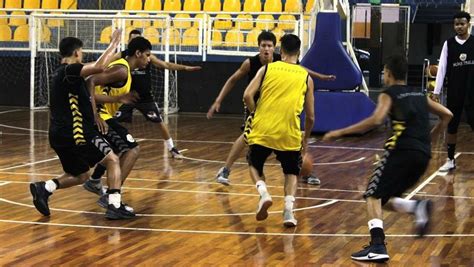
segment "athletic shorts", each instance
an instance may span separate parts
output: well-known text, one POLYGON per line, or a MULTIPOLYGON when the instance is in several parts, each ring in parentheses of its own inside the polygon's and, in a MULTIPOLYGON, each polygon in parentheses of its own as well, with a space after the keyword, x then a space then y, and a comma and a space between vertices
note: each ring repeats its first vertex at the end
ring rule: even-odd
POLYGON ((373 197, 382 200, 382 205, 386 204, 391 197, 401 197, 405 191, 417 183, 426 170, 431 157, 420 151, 412 150, 385 150, 383 157, 380 160, 368 184, 366 192, 364 194, 364 198, 373 197))
POLYGON ((261 177, 263 176, 263 167, 267 158, 272 152, 276 154, 276 158, 281 164, 284 174, 288 174, 299 175, 301 169, 302 161, 301 151, 280 151, 258 145, 250 145, 247 157, 248 164, 256 169, 261 177))
POLYGON ((105 139, 110 143, 113 150, 119 156, 124 153, 138 146, 138 144, 133 137, 126 128, 119 124, 115 117, 106 121, 109 127, 108 131, 106 135, 104 135, 105 139))
POLYGON ((133 118, 133 111, 136 107, 144 116, 148 120, 155 123, 160 123, 163 121, 160 110, 156 102, 151 102, 139 103, 141 102, 133 104, 123 104, 116 113, 115 116, 119 122, 132 122, 133 118))
POLYGON ((78 145, 66 147, 52 147, 55 151, 59 158, 63 168, 64 172, 76 176, 85 173, 92 167, 103 160, 107 155, 113 151, 112 147, 104 137, 98 135, 87 141, 82 145, 78 145))

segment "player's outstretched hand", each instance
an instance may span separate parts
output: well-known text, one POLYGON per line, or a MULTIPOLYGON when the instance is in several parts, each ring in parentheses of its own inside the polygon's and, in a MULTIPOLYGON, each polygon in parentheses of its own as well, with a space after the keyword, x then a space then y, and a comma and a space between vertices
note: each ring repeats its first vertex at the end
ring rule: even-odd
POLYGON ((119 96, 119 102, 123 104, 131 104, 137 102, 139 99, 139 94, 134 91, 132 91, 128 93, 123 95, 119 96))
POLYGON ((440 103, 440 99, 439 94, 434 94, 434 93, 430 95, 430 98, 434 101, 438 103, 440 103))
POLYGON ((331 131, 327 133, 324 135, 322 140, 325 141, 332 141, 337 139, 341 137, 342 135, 340 131, 336 130, 337 131, 331 131))
POLYGON ((220 108, 220 103, 216 102, 214 102, 212 106, 209 109, 207 113, 207 118, 210 119, 212 118, 215 112, 219 112, 220 108))
POLYGON ((202 69, 202 67, 200 66, 186 66, 185 69, 185 71, 198 71, 202 69))
POLYGON ((336 76, 334 75, 325 75, 323 78, 324 81, 332 81, 336 80, 336 76))
POLYGON ((113 33, 112 32, 111 41, 111 45, 118 45, 120 43, 122 35, 122 29, 115 29, 113 33))
POLYGON ((101 118, 98 116, 96 116, 96 124, 98 129, 101 134, 107 134, 108 130, 108 126, 106 122, 101 118))

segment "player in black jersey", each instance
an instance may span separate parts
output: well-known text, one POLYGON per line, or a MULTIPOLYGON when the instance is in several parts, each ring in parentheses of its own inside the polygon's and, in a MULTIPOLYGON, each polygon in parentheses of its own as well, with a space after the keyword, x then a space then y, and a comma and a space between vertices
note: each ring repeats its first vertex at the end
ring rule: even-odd
POLYGON ((388 88, 379 95, 377 107, 370 117, 354 125, 339 130, 328 132, 322 140, 333 140, 349 134, 363 133, 384 122, 386 117, 390 117, 392 124, 392 136, 386 140, 384 147, 385 151, 383 156, 378 163, 373 173, 364 196, 367 202, 369 219, 368 223, 371 237, 370 245, 358 252, 352 254, 352 259, 364 261, 387 261, 389 257, 384 243, 385 237, 383 229, 382 212, 382 207, 389 207, 398 212, 414 214, 416 231, 419 236, 423 236, 428 228, 432 204, 430 200, 412 200, 401 198, 402 194, 409 188, 416 184, 427 168, 431 155, 431 136, 438 134, 446 127, 452 117, 452 113, 446 108, 430 99, 420 91, 406 86, 407 62, 405 56, 392 56, 387 62, 384 69, 384 81, 388 88), (440 120, 430 133, 429 112, 438 115, 440 120))
POLYGON ((114 52, 120 42, 121 31, 114 31, 111 43, 102 56, 94 63, 86 65, 82 64, 82 41, 73 37, 67 37, 61 40, 59 47, 62 58, 61 65, 53 75, 53 83, 50 101, 50 109, 51 115, 49 133, 49 142, 59 157, 65 173, 57 178, 42 182, 30 183, 30 190, 33 197, 33 202, 38 211, 45 216, 50 216, 48 201, 49 197, 56 189, 61 189, 81 184, 89 177, 89 168, 99 163, 105 165, 108 170, 107 179, 109 187, 109 196, 106 214, 106 218, 113 219, 124 219, 133 218, 135 214, 126 210, 121 200, 121 174, 118 157, 112 150, 109 144, 98 131, 94 123, 99 118, 95 110, 94 90, 87 90, 84 77, 103 72, 112 58, 114 52))
MULTIPOLYGON (((249 84, 260 68, 269 63, 282 60, 280 54, 274 53, 276 42, 276 38, 274 34, 268 31, 262 31, 258 37, 259 53, 253 57, 246 59, 241 66, 226 82, 222 88, 218 96, 208 111, 207 116, 208 119, 212 118, 213 114, 219 111, 221 104, 225 97, 234 87, 237 81, 247 75, 249 84)), ((225 185, 230 185, 229 178, 232 165, 238 158, 245 147, 243 134, 237 138, 232 147, 226 160, 225 166, 220 169, 217 174, 217 181, 225 185)), ((324 80, 333 80, 337 77, 333 75, 325 75, 306 69, 313 78, 324 80)), ((303 177, 304 181, 310 184, 319 185, 321 181, 313 174, 303 177)), ((249 113, 246 107, 244 110, 245 114, 244 123, 249 113)), ((256 103, 260 94, 255 94, 255 101, 256 103)))
POLYGON ((443 86, 444 78, 447 77, 447 108, 455 115, 448 126, 447 135, 447 144, 448 158, 446 162, 439 170, 447 172, 456 168, 455 157, 455 151, 457 140, 457 133, 463 110, 465 110, 468 123, 474 131, 474 37, 469 34, 470 20, 471 18, 468 12, 459 12, 454 17, 454 29, 457 35, 445 41, 441 54, 433 98, 439 102, 439 95, 443 86))

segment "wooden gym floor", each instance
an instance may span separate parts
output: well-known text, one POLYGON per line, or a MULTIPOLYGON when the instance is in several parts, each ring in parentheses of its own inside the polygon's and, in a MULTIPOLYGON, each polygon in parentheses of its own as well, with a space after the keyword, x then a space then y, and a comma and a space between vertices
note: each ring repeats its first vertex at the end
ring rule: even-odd
MULTIPOLYGON (((179 161, 169 158, 157 128, 137 115, 133 124, 125 124, 141 145, 141 154, 124 187, 124 200, 135 209, 138 215, 136 219, 124 221, 108 221, 103 216, 104 211, 96 203, 97 197, 79 186, 57 191, 50 199, 51 217, 43 217, 34 209, 28 187, 29 182, 49 179, 62 173, 60 162, 49 146, 47 137, 48 115, 46 111, 32 112, 22 109, 0 108, 0 241, 0 266, 95 265, 139 265, 160 266, 219 265, 358 266, 366 264, 351 261, 350 254, 361 249, 369 241, 365 204, 361 197, 373 167, 375 154, 380 153, 385 134, 385 126, 363 136, 322 144, 318 135, 309 150, 313 154, 315 171, 322 181, 321 186, 312 186, 299 182, 296 202, 298 227, 286 230, 282 225, 283 189, 283 177, 275 159, 271 158, 265 169, 269 190, 274 200, 269 219, 257 223, 254 214, 258 200, 258 195, 249 176, 243 153, 231 173, 231 186, 226 187, 214 182, 215 175, 225 159, 233 141, 240 133, 241 118, 234 116, 219 116, 209 121, 201 114, 170 115, 169 120, 170 131, 178 147, 187 158, 179 161)), ((428 170, 418 185, 408 191, 407 198, 431 198, 435 205, 431 234, 419 240, 413 234, 413 217, 389 212, 384 213, 387 247, 391 258, 387 265, 398 266, 474 266, 474 149, 473 134, 466 125, 461 125, 458 146, 457 170, 448 174, 438 174, 437 170, 444 162, 446 155, 442 140, 434 140, 433 157, 428 170)))

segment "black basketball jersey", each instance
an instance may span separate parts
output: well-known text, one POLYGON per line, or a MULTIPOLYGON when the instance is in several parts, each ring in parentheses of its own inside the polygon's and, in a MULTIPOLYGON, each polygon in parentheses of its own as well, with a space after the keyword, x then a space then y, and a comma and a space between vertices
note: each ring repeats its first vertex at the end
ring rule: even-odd
POLYGON ((431 155, 431 144, 428 103, 426 95, 421 92, 407 86, 396 85, 388 88, 383 92, 391 97, 392 101, 392 106, 390 111, 390 115, 392 131, 392 135, 385 143, 385 148, 389 150, 397 149, 398 150, 417 150, 423 152, 429 156, 431 155))
MULTIPOLYGON (((153 102, 153 96, 151 92, 152 87, 151 82, 151 64, 148 64, 145 69, 139 69, 131 70, 132 82, 131 86, 131 90, 136 91, 140 96, 139 102, 153 102)), ((128 49, 121 52, 122 59, 128 56, 128 49)))
POLYGON ((86 138, 96 134, 94 123, 94 118, 90 95, 85 82, 84 78, 79 75, 84 65, 80 64, 63 64, 53 73, 53 81, 50 99, 50 118, 49 137, 51 146, 56 147, 61 147, 86 144, 86 138))
POLYGON ((455 99, 459 100, 464 98, 466 90, 474 90, 473 85, 474 87, 474 36, 470 36, 464 44, 459 44, 454 37, 447 40, 448 55, 447 58, 447 69, 446 76, 448 80, 447 87, 448 101, 455 99))
MULTIPOLYGON (((259 55, 260 54, 258 54, 254 56, 249 58, 250 64, 250 70, 248 74, 248 82, 250 83, 251 81, 256 75, 259 69, 263 66, 260 60, 259 55)), ((281 61, 281 55, 276 53, 273 53, 273 62, 280 61, 281 61)))

